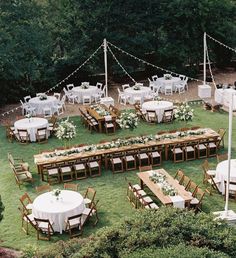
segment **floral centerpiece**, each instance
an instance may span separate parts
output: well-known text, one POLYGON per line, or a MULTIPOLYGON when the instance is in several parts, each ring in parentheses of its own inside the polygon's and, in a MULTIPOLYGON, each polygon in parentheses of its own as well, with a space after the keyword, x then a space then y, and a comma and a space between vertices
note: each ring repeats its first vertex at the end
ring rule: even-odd
POLYGON ((166 176, 160 173, 156 172, 152 172, 152 173, 149 177, 150 180, 157 184, 161 187, 162 191, 165 195, 174 196, 178 193, 177 192, 174 187, 171 186, 166 180, 166 176))
POLYGON ((72 139, 76 136, 76 127, 71 120, 70 122, 68 117, 67 119, 60 122, 56 130, 56 134, 55 134, 57 138, 61 140, 65 140, 67 142, 72 139))
POLYGON ((52 195, 55 196, 57 200, 58 200, 61 193, 61 190, 59 189, 55 189, 52 191, 52 195))
POLYGON ((128 111, 123 111, 125 112, 122 112, 119 118, 118 120, 117 118, 117 123, 119 124, 122 129, 128 129, 132 130, 137 127, 138 123, 138 116, 134 113, 132 113, 128 111))
POLYGON ((189 121, 193 119, 194 115, 194 111, 188 104, 188 103, 184 102, 186 103, 184 103, 179 106, 178 107, 175 112, 174 115, 175 118, 180 121, 189 121))
POLYGON ((88 89, 89 88, 89 84, 87 83, 82 83, 81 88, 84 89, 88 89))
POLYGON ((101 106, 97 105, 94 105, 90 107, 95 110, 100 116, 106 116, 111 115, 110 112, 101 106))
POLYGON ((47 100, 47 98, 48 98, 46 94, 41 94, 39 97, 39 98, 42 102, 42 100, 47 100))
POLYGON ((154 94, 153 100, 158 102, 159 104, 159 101, 163 100, 162 99, 160 96, 159 97, 157 93, 155 96, 154 94))
POLYGON ((135 90, 140 90, 142 88, 138 85, 134 85, 133 88, 135 90))
POLYGON ((31 121, 32 114, 30 113, 29 113, 25 115, 25 118, 28 118, 30 123, 31 121))
POLYGON ((170 74, 165 74, 164 77, 165 80, 171 80, 172 79, 172 75, 170 74))

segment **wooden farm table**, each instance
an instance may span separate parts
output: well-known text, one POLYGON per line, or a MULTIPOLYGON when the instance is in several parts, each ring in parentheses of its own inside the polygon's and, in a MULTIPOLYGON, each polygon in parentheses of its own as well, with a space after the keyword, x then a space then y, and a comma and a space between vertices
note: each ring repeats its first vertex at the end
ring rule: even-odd
MULTIPOLYGON (((204 128, 198 130, 205 130, 204 134, 198 135, 192 135, 170 139, 169 138, 165 139, 153 140, 148 142, 144 144, 143 143, 131 144, 127 146, 118 147, 107 149, 98 149, 95 151, 82 151, 78 153, 73 153, 69 155, 65 155, 49 157, 45 157, 45 155, 50 155, 55 151, 42 153, 40 154, 34 155, 34 161, 37 166, 39 174, 40 172, 41 174, 45 165, 55 164, 63 162, 71 162, 85 158, 97 156, 102 156, 105 161, 105 167, 107 168, 109 157, 112 154, 119 152, 132 151, 132 150, 136 151, 142 148, 146 148, 159 147, 165 151, 165 158, 168 159, 168 154, 169 146, 180 143, 188 143, 193 141, 206 140, 220 135, 210 128, 204 128)), ((167 133, 160 136, 168 135, 172 135, 171 133, 167 133)), ((98 147, 105 144, 97 144, 98 147)))
MULTIPOLYGON (((90 107, 87 107, 86 109, 89 114, 98 121, 99 127, 99 132, 101 133, 103 130, 103 124, 105 120, 104 116, 102 116, 94 109, 90 107)), ((109 112, 112 117, 113 121, 115 121, 117 116, 113 111, 109 110, 109 109, 106 105, 102 104, 98 105, 104 109, 109 112)))
MULTIPOLYGON (((170 196, 164 194, 160 186, 152 181, 151 181, 149 177, 151 171, 145 171, 147 172, 143 172, 137 173, 137 174, 140 180, 141 187, 143 190, 143 186, 146 185, 161 202, 165 205, 171 205, 173 204, 171 199, 170 196)), ((185 206, 189 208, 190 202, 193 198, 176 180, 163 169, 159 169, 157 170, 153 170, 156 172, 162 174, 166 176, 165 180, 173 187, 175 188, 178 193, 178 195, 182 197, 184 199, 185 205, 185 206)))

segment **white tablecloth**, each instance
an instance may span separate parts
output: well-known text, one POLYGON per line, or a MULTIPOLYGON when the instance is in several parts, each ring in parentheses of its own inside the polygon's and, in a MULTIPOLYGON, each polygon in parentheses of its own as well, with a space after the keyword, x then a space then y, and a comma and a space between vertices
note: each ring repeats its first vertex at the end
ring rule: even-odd
POLYGON ((145 97, 149 95, 150 95, 151 91, 152 90, 148 87, 141 86, 140 89, 141 90, 135 90, 133 87, 127 88, 124 90, 125 95, 129 97, 129 102, 130 104, 134 104, 135 102, 135 97, 141 97, 142 99, 143 102, 145 98, 145 97))
POLYGON ((26 118, 22 119, 19 120, 14 123, 14 126, 17 132, 18 129, 26 129, 28 132, 30 137, 30 141, 34 142, 35 140, 36 142, 36 135, 37 129, 45 127, 48 127, 48 120, 43 118, 33 117, 29 118, 31 119, 26 118))
POLYGON ((98 93, 99 90, 98 89, 96 86, 92 86, 90 85, 88 89, 85 89, 81 88, 81 86, 74 87, 72 90, 72 93, 78 96, 78 99, 81 104, 83 101, 83 96, 90 96, 92 99, 92 95, 93 96, 98 93))
POLYGON ((58 99, 56 97, 52 96, 48 96, 46 100, 40 100, 39 97, 35 97, 30 99, 29 102, 30 106, 35 107, 36 109, 36 114, 43 114, 43 109, 45 108, 49 108, 53 109, 51 108, 56 105, 58 103, 58 99))
POLYGON ((167 80, 163 77, 159 77, 161 78, 157 78, 156 83, 157 83, 161 86, 161 90, 164 91, 165 89, 165 85, 171 83, 172 85, 172 91, 176 90, 175 89, 175 85, 181 82, 181 79, 178 77, 173 77, 169 80, 167 80))
MULTIPOLYGON (((221 182, 219 188, 220 192, 221 191, 223 195, 225 192, 224 180, 227 180, 228 168, 228 160, 226 160, 221 162, 217 165, 216 172, 216 179, 220 180, 221 182)), ((236 182, 236 159, 232 159, 231 162, 231 168, 230 177, 230 181, 236 182)))
POLYGON ((142 104, 142 110, 145 111, 147 110, 156 111, 156 113, 158 117, 158 122, 161 122, 163 117, 164 111, 164 110, 168 109, 173 108, 173 103, 168 101, 149 101, 142 104))
MULTIPOLYGON (((236 94, 236 91, 233 89, 216 89, 215 92, 215 101, 227 107, 229 107, 230 99, 230 97, 232 93, 236 94)), ((236 96, 235 94, 234 99, 233 109, 236 109, 236 96)))
POLYGON ((62 190, 58 201, 52 194, 52 192, 48 192, 40 195, 34 200, 33 205, 32 212, 35 218, 48 219, 53 223, 53 228, 55 232, 62 232, 65 228, 65 221, 68 217, 76 215, 82 213, 85 207, 84 199, 80 193, 73 191, 66 190, 62 190))
POLYGON ((108 107, 111 105, 115 106, 114 105, 114 99, 111 97, 105 97, 100 99, 100 103, 106 105, 108 107))
POLYGON ((198 85, 198 96, 201 98, 211 98, 211 86, 207 85, 198 85))

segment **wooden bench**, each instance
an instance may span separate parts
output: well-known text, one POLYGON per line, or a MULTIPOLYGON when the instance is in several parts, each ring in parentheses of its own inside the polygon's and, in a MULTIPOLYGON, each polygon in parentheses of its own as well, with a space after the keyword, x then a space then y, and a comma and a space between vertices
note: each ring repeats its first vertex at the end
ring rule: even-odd
POLYGON ((213 99, 209 98, 204 98, 206 99, 202 99, 204 105, 204 109, 207 110, 211 110, 213 112, 219 111, 222 106, 221 104, 217 102, 213 99))

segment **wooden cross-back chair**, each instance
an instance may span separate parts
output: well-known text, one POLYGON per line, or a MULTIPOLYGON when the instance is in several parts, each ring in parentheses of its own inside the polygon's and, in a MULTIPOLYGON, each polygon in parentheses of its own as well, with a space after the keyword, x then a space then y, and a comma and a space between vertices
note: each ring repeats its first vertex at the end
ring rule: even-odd
POLYGON ((35 188, 37 193, 49 192, 53 190, 52 189, 50 185, 49 184, 45 184, 47 185, 36 186, 36 188, 35 188))
POLYGON ((190 202, 190 208, 193 208, 195 212, 202 211, 202 205, 203 199, 205 195, 205 191, 202 190, 198 187, 197 186, 197 190, 196 190, 194 195, 192 196, 194 197, 190 202))
POLYGON ((28 194, 29 193, 26 193, 22 195, 19 199, 22 205, 24 211, 28 212, 28 214, 31 209, 32 211, 32 201, 28 194))
POLYGON ((203 182, 208 186, 206 187, 210 187, 210 189, 206 188, 206 192, 207 192, 211 195, 213 190, 215 190, 219 193, 221 193, 219 189, 219 185, 221 182, 221 181, 215 178, 212 175, 208 174, 204 169, 203 171, 203 178, 204 176, 203 182))
POLYGON ((221 127, 218 131, 219 136, 218 140, 219 140, 218 148, 220 148, 222 146, 224 149, 224 138, 226 131, 226 129, 222 128, 221 127))
POLYGON ((218 154, 216 155, 217 159, 218 164, 219 163, 223 161, 228 159, 228 153, 224 153, 222 154, 218 154))
POLYGON ((65 190, 69 190, 76 191, 77 193, 78 189, 78 184, 72 183, 64 183, 64 188, 65 190))
POLYGON ((94 188, 90 187, 88 187, 85 193, 84 198, 85 205, 88 205, 86 206, 91 207, 91 204, 94 202, 96 194, 96 190, 94 188))
POLYGON ((179 184, 183 184, 182 183, 184 179, 184 175, 185 177, 184 171, 180 169, 178 169, 174 177, 175 180, 176 178, 176 182, 177 180, 179 184))
POLYGON ((40 240, 46 240, 50 241, 52 235, 54 234, 53 223, 51 223, 49 219, 46 219, 34 218, 36 224, 37 232, 37 239, 40 240))
POLYGON ((34 219, 33 214, 28 214, 28 212, 23 209, 24 208, 18 207, 18 209, 21 215, 21 226, 23 231, 28 235, 29 233, 29 225, 30 225, 36 230, 37 230, 36 223, 34 219))

